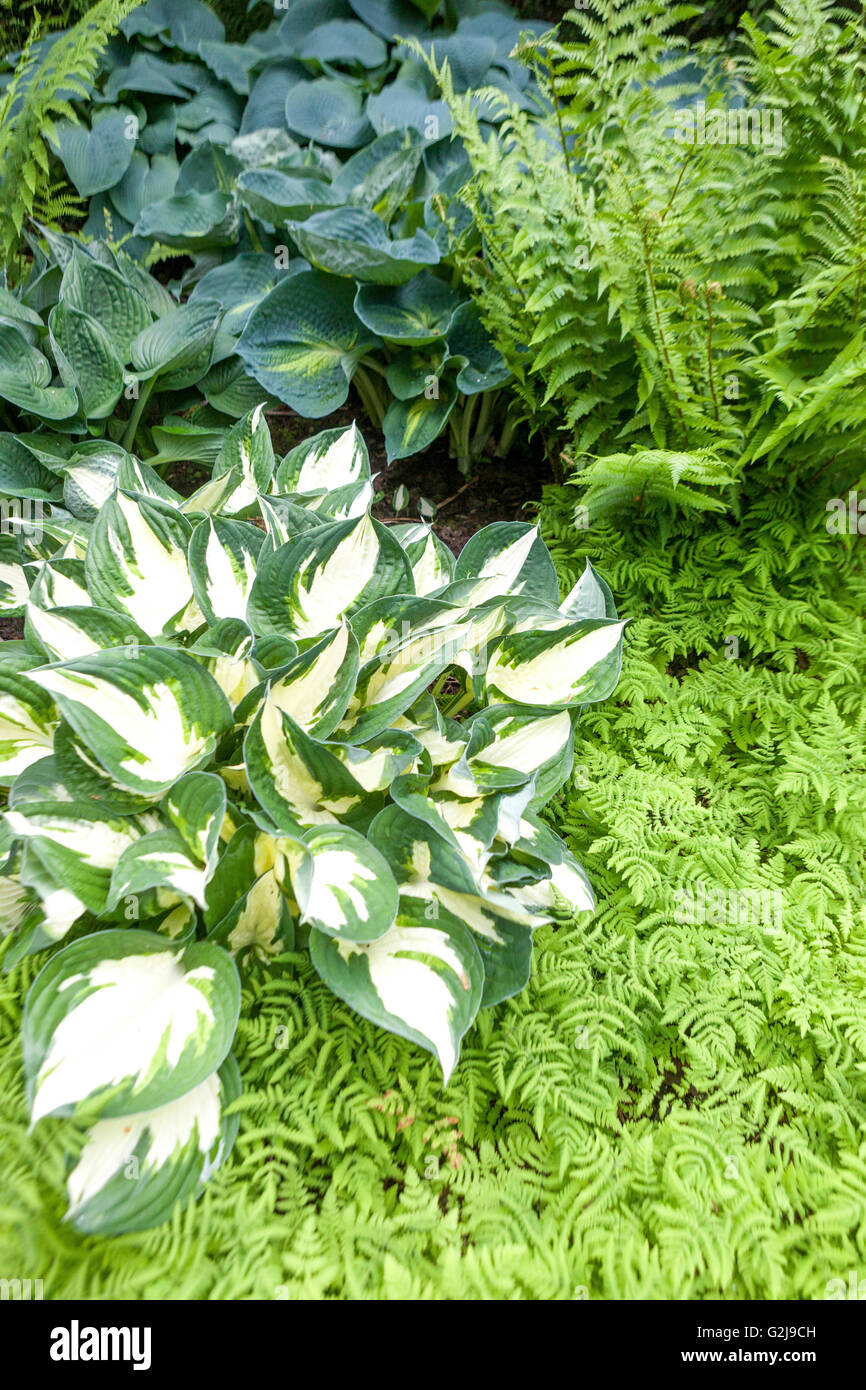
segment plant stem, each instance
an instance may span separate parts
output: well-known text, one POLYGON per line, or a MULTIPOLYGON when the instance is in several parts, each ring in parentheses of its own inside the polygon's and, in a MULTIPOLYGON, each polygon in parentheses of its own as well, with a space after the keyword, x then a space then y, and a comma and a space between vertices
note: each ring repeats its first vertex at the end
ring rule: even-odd
POLYGON ((373 423, 380 429, 383 423, 386 409, 376 386, 365 367, 360 365, 356 368, 352 379, 365 410, 373 423))
POLYGON ((145 383, 136 401, 129 418, 122 442, 122 447, 131 452, 138 427, 157 377, 151 376, 145 383))

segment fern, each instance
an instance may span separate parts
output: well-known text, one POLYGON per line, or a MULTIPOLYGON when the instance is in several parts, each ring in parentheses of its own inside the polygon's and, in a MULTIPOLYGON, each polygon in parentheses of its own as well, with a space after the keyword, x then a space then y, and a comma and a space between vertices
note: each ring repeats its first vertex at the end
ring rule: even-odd
POLYGON ((23 229, 29 218, 51 224, 80 210, 80 202, 63 179, 56 178, 50 152, 57 119, 78 120, 71 100, 86 98, 107 41, 125 15, 135 8, 136 0, 100 0, 70 30, 47 40, 36 17, 10 83, 0 97, 0 260, 9 278, 14 278, 23 229))

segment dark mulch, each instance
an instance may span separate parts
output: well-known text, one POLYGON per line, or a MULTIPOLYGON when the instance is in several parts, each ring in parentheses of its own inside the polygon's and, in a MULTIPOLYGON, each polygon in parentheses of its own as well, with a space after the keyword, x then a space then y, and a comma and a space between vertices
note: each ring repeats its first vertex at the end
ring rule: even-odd
POLYGON ((5 640, 14 640, 23 638, 24 632, 24 623, 21 617, 0 616, 0 641, 5 640))

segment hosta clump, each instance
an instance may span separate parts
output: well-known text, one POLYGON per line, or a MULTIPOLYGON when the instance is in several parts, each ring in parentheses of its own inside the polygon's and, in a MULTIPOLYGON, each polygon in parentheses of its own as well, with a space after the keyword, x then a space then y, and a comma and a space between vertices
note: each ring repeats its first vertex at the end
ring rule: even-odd
POLYGON ((592 892, 578 863, 538 814, 571 770, 573 721, 582 704, 607 697, 618 679, 622 633, 608 588, 589 568, 562 604, 550 555, 533 525, 503 521, 478 532, 456 560, 425 524, 384 526, 370 516, 370 463, 356 428, 319 434, 276 463, 259 409, 231 431, 217 475, 178 509, 150 469, 137 465, 134 488, 119 486, 90 522, 51 523, 39 541, 21 539, 21 583, 28 588, 25 642, 5 644, 0 664, 0 756, 9 799, 0 827, 5 866, 0 889, 8 962, 71 937, 37 976, 26 1005, 23 1045, 33 1118, 74 1115, 94 1124, 69 1183, 72 1220, 83 1230, 110 1232, 155 1224, 223 1159, 234 1136, 226 1106, 239 1087, 230 1051, 239 1009, 239 968, 287 968, 286 952, 306 948, 321 979, 362 1016, 431 1050, 447 1079, 478 1010, 518 992, 528 979, 533 926, 592 908, 592 892))

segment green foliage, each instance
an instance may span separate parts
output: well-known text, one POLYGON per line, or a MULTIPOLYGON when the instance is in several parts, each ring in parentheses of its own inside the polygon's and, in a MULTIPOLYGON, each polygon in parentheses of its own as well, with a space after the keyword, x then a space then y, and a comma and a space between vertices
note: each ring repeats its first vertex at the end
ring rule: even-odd
MULTIPOLYGON (((237 333, 251 320, 239 357, 224 368, 239 389, 255 381, 301 414, 315 418, 346 402, 352 379, 372 422, 383 429, 389 460, 417 455, 445 430, 463 470, 505 426, 507 399, 499 390, 509 374, 465 296, 457 293, 436 239, 443 228, 429 200, 447 182, 462 155, 449 144, 451 121, 423 65, 409 61, 394 40, 395 31, 409 33, 438 51, 461 54, 462 85, 482 80, 510 90, 508 53, 521 29, 509 12, 472 3, 456 9, 426 4, 383 12, 378 4, 301 0, 241 44, 226 42, 222 21, 198 0, 150 0, 127 18, 107 51, 93 88, 79 104, 80 125, 58 122, 54 145, 74 187, 90 201, 83 235, 111 242, 148 266, 185 252, 192 258, 175 291, 209 294, 215 273, 221 295, 233 296, 237 287, 222 271, 239 257, 252 266, 237 333), (312 267, 314 276, 288 290, 277 282, 312 267)), ((522 104, 533 105, 529 91, 517 94, 522 104)))
POLYGON ((7 966, 75 934, 78 939, 51 958, 29 995, 22 1037, 32 1120, 85 1113, 95 1125, 69 1182, 70 1218, 83 1230, 113 1233, 159 1223, 225 1157, 230 1140, 220 1093, 238 1014, 237 960, 270 966, 287 950, 306 945, 318 975, 363 1017, 434 1052, 447 1082, 478 1011, 522 990, 529 975, 532 929, 561 915, 592 911, 592 892, 578 863, 537 814, 570 773, 577 706, 609 696, 619 675, 623 629, 608 588, 588 566, 563 604, 546 547, 530 523, 496 523, 472 536, 457 561, 423 524, 388 528, 372 520, 370 462, 355 427, 307 440, 277 465, 261 406, 227 435, 210 481, 188 500, 172 499, 151 469, 124 460, 91 524, 54 524, 41 536, 22 533, 18 589, 27 591, 25 641, 0 650, 0 783, 10 789, 0 824, 0 923, 12 937, 7 966), (123 1180, 131 1157, 145 1186, 123 1180))
POLYGON ((801 467, 830 468, 839 486, 856 480, 862 468, 864 418, 853 403, 862 387, 864 318, 863 275, 863 120, 866 32, 861 19, 835 10, 827 0, 789 0, 758 24, 746 16, 740 43, 726 60, 706 45, 691 49, 671 32, 688 11, 649 0, 608 0, 589 11, 572 11, 566 37, 525 38, 519 50, 548 109, 541 120, 491 91, 489 99, 503 119, 494 132, 480 125, 476 97, 456 92, 448 68, 435 68, 474 172, 446 211, 454 256, 513 375, 526 419, 550 439, 558 433, 577 467, 624 448, 715 452, 721 472, 741 473, 746 462, 801 467))
MULTIPOLYGON (((202 406, 200 393, 212 390, 221 405, 232 380, 219 368, 236 340, 219 332, 224 313, 218 301, 201 296, 194 301, 178 305, 165 289, 121 249, 96 240, 85 245, 77 238, 39 226, 40 238, 27 236, 33 252, 28 274, 13 294, 3 291, 0 300, 0 397, 11 432, 0 435, 3 485, 6 494, 56 500, 83 455, 93 459, 91 469, 112 477, 123 452, 112 445, 143 450, 149 437, 144 416, 155 391, 185 407, 187 392, 194 388, 193 405, 202 406)), ((74 498, 64 494, 75 515, 82 514, 74 498)), ((156 446, 150 456, 161 463, 156 446)))
POLYGON ((100 0, 72 29, 55 37, 43 37, 35 21, 13 75, 0 96, 0 265, 12 273, 25 221, 32 218, 52 222, 76 209, 77 204, 51 167, 50 146, 58 120, 78 121, 72 102, 86 98, 106 44, 124 16, 135 7, 135 0, 100 0))
POLYGON ((578 489, 550 490, 541 517, 566 585, 598 554, 633 619, 618 696, 588 712, 578 725, 575 775, 552 812, 601 890, 598 916, 588 928, 553 923, 535 932, 533 976, 522 996, 481 1015, 444 1094, 435 1064, 406 1041, 382 1035, 333 998, 302 955, 285 976, 247 979, 235 1048, 245 1081, 235 1153, 194 1207, 154 1233, 95 1243, 60 1223, 66 1125, 48 1118, 29 1136, 14 1039, 33 966, 26 962, 4 980, 6 1205, 18 1213, 4 1241, 4 1264, 44 1275, 46 1297, 693 1298, 825 1298, 827 1282, 864 1266, 864 1120, 864 653, 866 589, 855 547, 826 533, 815 499, 791 486, 759 499, 736 529, 724 518, 701 521, 661 548, 653 526, 575 534, 571 516, 578 489), (730 919, 714 889, 779 892, 761 921, 730 919), (708 922, 682 920, 701 883, 707 885, 708 922), (739 657, 724 658, 729 635, 739 636, 739 657))

